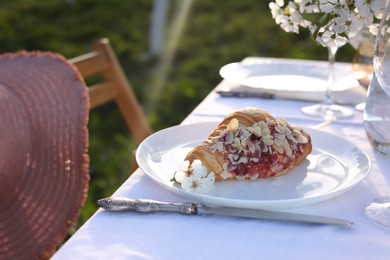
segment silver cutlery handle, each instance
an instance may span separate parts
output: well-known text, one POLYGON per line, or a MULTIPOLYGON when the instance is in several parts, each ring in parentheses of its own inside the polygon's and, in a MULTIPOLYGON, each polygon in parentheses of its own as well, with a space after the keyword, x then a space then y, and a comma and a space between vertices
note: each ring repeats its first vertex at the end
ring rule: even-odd
POLYGON ((101 207, 109 211, 131 211, 145 213, 170 212, 174 212, 189 215, 193 214, 197 214, 197 204, 189 202, 179 203, 170 203, 157 201, 153 200, 140 199, 114 198, 109 197, 98 200, 97 204, 101 207))

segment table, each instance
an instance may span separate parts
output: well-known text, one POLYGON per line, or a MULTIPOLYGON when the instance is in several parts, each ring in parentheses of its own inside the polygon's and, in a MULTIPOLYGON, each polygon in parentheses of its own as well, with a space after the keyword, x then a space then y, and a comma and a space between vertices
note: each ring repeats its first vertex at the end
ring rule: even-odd
MULTIPOLYGON (((352 227, 301 224, 271 221, 264 221, 216 216, 188 216, 172 214, 162 214, 112 213, 99 209, 58 251, 52 259, 313 259, 390 259, 390 230, 384 230, 371 223, 363 214, 366 201, 378 196, 390 195, 390 159, 373 150, 367 141, 362 121, 362 113, 357 111, 353 118, 337 121, 321 130, 346 138, 368 154, 372 161, 372 169, 368 177, 351 190, 335 198, 313 205, 290 209, 291 212, 314 214, 349 219, 355 223, 352 227)), ((293 123, 308 127, 319 123, 318 119, 305 116, 299 111, 302 106, 311 103, 306 101, 273 99, 222 97, 215 91, 230 84, 223 80, 194 110, 181 124, 221 120, 223 116, 241 107, 252 106, 260 107, 279 117, 284 117, 293 123)), ((182 202, 188 200, 172 193, 158 185, 138 168, 112 196, 182 202)), ((301 63, 297 60, 297 66, 301 63)))

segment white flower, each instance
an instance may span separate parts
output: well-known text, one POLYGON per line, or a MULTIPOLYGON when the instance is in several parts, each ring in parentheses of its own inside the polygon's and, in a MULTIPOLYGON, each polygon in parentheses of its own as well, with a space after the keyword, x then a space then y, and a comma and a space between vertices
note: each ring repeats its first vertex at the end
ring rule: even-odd
POLYGON ((347 38, 341 36, 333 32, 329 31, 326 31, 315 39, 324 46, 335 47, 343 46, 348 41, 347 38))
POLYGON ((381 19, 383 15, 384 10, 386 2, 386 0, 369 0, 371 3, 370 7, 372 12, 373 12, 375 17, 379 19, 381 19))
POLYGON ((269 5, 269 9, 270 8, 272 16, 277 24, 279 24, 284 31, 289 32, 299 33, 299 26, 304 27, 308 26, 308 25, 307 21, 303 19, 299 12, 297 10, 298 5, 293 2, 289 2, 287 6, 282 8, 284 1, 279 1, 275 3, 271 2, 269 5))
POLYGON ((191 165, 187 159, 180 164, 179 169, 175 174, 174 176, 176 181, 180 183, 182 183, 184 179, 189 178, 194 178, 199 179, 206 176, 207 174, 207 170, 202 164, 200 160, 194 160, 191 165))
POLYGON ((278 5, 275 3, 271 2, 269 5, 271 12, 273 18, 277 24, 281 24, 283 20, 288 20, 288 16, 284 14, 284 12, 282 8, 278 5))
POLYGON ((320 43, 325 46, 329 45, 339 47, 343 45, 356 35, 363 27, 367 27, 371 29, 375 28, 383 14, 386 0, 292 0, 286 1, 276 0, 268 5, 271 10, 272 16, 277 24, 285 31, 290 32, 299 33, 299 28, 309 28, 315 39, 320 43))
POLYGON ((174 180, 181 184, 182 189, 189 191, 200 193, 210 193, 214 187, 215 176, 214 172, 210 172, 208 175, 207 168, 201 164, 203 163, 199 160, 194 160, 191 165, 188 160, 182 162, 180 166, 178 171, 174 173, 174 180))
POLYGON ((360 15, 363 17, 371 16, 372 17, 373 15, 371 11, 371 7, 368 1, 364 0, 356 0, 355 3, 355 5, 360 15))
POLYGON ((348 38, 352 38, 362 29, 364 25, 362 21, 363 20, 358 19, 355 15, 351 15, 351 12, 346 10, 340 10, 339 17, 335 18, 335 22, 334 31, 339 34, 343 34, 344 33, 346 34, 348 38))
POLYGON ((206 194, 211 192, 214 187, 215 175, 212 171, 207 177, 199 178, 185 178, 181 184, 181 186, 184 190, 198 193, 202 193, 206 194))
MULTIPOLYGON (((301 0, 299 3, 300 8, 299 9, 300 12, 303 13, 318 13, 320 11, 318 3, 313 3, 313 1, 311 0, 301 0)), ((297 2, 296 0, 295 2, 297 2)))
POLYGON ((336 0, 328 0, 326 1, 320 1, 319 6, 321 11, 326 13, 330 13, 334 12, 335 8, 336 5, 338 1, 336 0))

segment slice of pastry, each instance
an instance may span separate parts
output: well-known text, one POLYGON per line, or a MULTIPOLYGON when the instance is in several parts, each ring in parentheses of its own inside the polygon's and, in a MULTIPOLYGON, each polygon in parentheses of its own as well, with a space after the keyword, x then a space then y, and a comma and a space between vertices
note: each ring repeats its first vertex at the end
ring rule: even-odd
POLYGON ((192 162, 198 158, 209 172, 214 172, 216 181, 237 179, 238 180, 264 178, 282 175, 305 159, 312 150, 311 137, 299 127, 290 125, 283 119, 277 120, 267 112, 258 108, 252 107, 248 107, 237 111, 227 116, 217 127, 203 143, 196 147, 186 156, 185 160, 192 162))

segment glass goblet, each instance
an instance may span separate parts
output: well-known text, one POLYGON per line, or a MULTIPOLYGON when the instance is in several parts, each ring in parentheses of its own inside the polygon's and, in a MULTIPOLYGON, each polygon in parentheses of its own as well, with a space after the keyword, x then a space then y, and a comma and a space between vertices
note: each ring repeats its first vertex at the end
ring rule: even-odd
POLYGON ((355 112, 350 108, 346 107, 335 104, 332 94, 334 82, 334 67, 336 58, 336 54, 338 50, 338 47, 333 47, 327 46, 328 52, 329 65, 327 87, 325 97, 322 103, 304 107, 302 108, 302 112, 310 116, 320 117, 322 118, 329 119, 334 117, 336 118, 347 118, 352 116, 355 112))

